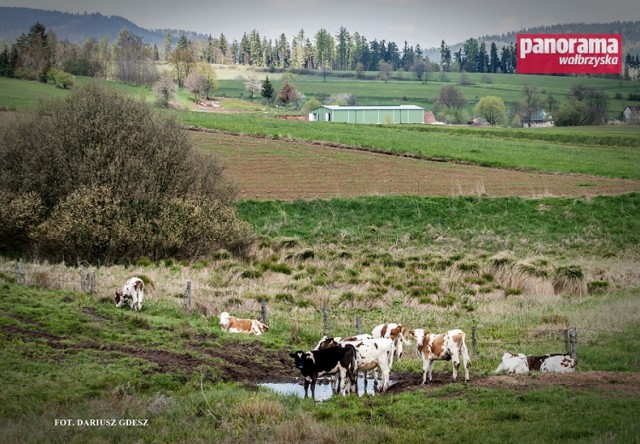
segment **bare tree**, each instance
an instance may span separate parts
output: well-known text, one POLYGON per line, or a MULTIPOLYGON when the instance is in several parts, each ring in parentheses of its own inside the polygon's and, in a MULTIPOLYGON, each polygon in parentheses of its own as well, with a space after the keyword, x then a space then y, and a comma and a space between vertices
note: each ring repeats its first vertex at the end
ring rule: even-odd
POLYGON ((454 110, 460 108, 466 104, 466 100, 460 91, 456 87, 447 85, 442 87, 438 95, 435 99, 436 105, 443 106, 450 110, 454 110))
POLYGON ((542 105, 542 102, 538 95, 536 87, 529 85, 525 85, 523 90, 525 95, 524 99, 523 108, 523 120, 530 126, 533 119, 535 115, 540 109, 542 105))

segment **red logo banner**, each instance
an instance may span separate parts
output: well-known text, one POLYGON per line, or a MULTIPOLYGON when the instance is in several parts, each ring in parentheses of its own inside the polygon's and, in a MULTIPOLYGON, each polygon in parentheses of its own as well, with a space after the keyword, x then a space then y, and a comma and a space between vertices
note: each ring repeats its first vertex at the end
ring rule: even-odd
POLYGON ((517 73, 522 74, 620 74, 622 70, 622 40, 620 34, 517 34, 517 73))

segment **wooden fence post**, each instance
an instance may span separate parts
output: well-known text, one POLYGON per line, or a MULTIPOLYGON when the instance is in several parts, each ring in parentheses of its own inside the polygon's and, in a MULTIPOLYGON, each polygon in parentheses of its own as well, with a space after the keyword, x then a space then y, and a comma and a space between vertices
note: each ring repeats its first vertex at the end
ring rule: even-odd
POLYGON ((15 265, 16 284, 20 285, 24 285, 26 282, 26 278, 22 258, 20 258, 18 263, 17 261, 15 265))
POLYGON ((356 319, 356 330, 358 335, 361 334, 361 320, 360 316, 357 316, 356 319))
POLYGON ((577 328, 572 326, 569 330, 569 334, 570 344, 571 347, 570 352, 572 359, 577 359, 577 328))
POLYGON ((191 308, 191 281, 188 281, 186 285, 185 291, 184 294, 184 306, 186 310, 190 310, 191 308))
POLYGON ((472 352, 475 356, 477 353, 477 326, 472 326, 472 352))
POLYGON ((322 314, 323 318, 324 330, 324 335, 327 336, 329 331, 328 316, 326 305, 323 305, 322 314))
POLYGON ((82 292, 91 294, 95 293, 95 272, 81 271, 81 288, 82 292))
POLYGON ((267 306, 266 301, 267 300, 263 299, 261 301, 261 309, 262 323, 266 325, 267 325, 267 306))

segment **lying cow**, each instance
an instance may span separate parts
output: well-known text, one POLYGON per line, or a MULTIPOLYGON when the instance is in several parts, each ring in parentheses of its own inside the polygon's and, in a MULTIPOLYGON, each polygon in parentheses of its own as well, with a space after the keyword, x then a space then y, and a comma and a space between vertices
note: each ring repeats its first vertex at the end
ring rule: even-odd
POLYGON ((299 369, 304 379, 305 398, 308 398, 308 388, 311 384, 312 399, 315 399, 315 388, 318 376, 339 373, 341 382, 339 383, 338 392, 346 396, 347 389, 347 378, 351 385, 356 386, 356 349, 351 345, 347 345, 309 351, 307 352, 299 351, 290 353, 290 357, 294 358, 296 367, 299 369))
POLYGON ((122 291, 115 291, 115 306, 118 308, 122 307, 127 302, 133 310, 137 311, 141 310, 144 298, 144 283, 139 277, 133 277, 128 279, 124 285, 122 291))
POLYGON ((403 343, 409 346, 410 342, 405 337, 405 328, 401 324, 393 323, 388 323, 384 324, 381 324, 375 327, 372 331, 372 336, 375 338, 389 338, 393 340, 395 348, 395 354, 398 360, 401 358, 403 351, 403 343))
POLYGON ((227 311, 220 314, 220 321, 219 323, 222 330, 234 333, 251 333, 257 335, 261 335, 269 329, 266 325, 255 319, 240 319, 230 315, 227 311))
POLYGON ((573 372, 577 363, 570 355, 560 354, 548 354, 541 356, 530 355, 526 356, 529 369, 535 371, 547 372, 564 373, 573 372))
POLYGON ((318 344, 318 349, 323 349, 336 346, 349 344, 355 347, 357 364, 356 372, 361 371, 364 373, 364 382, 365 394, 367 389, 367 372, 374 371, 374 386, 379 387, 378 380, 376 373, 379 368, 381 373, 382 381, 381 391, 385 391, 388 389, 390 372, 393 364, 394 347, 393 340, 386 338, 373 338, 368 335, 359 335, 345 338, 338 342, 333 338, 327 338, 318 344))
POLYGON ((513 354, 506 351, 503 355, 501 363, 495 371, 495 373, 500 373, 504 372, 510 374, 524 374, 529 372, 529 367, 528 363, 527 358, 524 354, 513 354))
POLYGON ((445 333, 437 334, 431 333, 422 329, 417 329, 409 333, 416 339, 417 349, 423 360, 423 377, 422 384, 426 383, 427 373, 430 383, 432 380, 432 366, 434 360, 452 360, 453 372, 452 378, 455 383, 458 371, 460 363, 460 354, 462 357, 465 377, 465 381, 469 381, 469 373, 468 369, 471 365, 467 347, 465 342, 466 336, 462 330, 458 329, 451 330, 445 333))

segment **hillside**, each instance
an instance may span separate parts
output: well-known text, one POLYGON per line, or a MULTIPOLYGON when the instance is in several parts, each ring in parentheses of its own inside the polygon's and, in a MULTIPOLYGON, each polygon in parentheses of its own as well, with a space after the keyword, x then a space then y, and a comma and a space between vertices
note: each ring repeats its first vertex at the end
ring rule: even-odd
POLYGON ((160 45, 169 31, 174 37, 183 32, 191 39, 205 36, 186 31, 165 29, 150 30, 143 28, 120 16, 108 16, 97 13, 74 14, 65 12, 15 7, 0 7, 0 39, 12 43, 23 33, 27 32, 32 25, 39 21, 55 33, 59 40, 67 40, 74 43, 81 43, 88 37, 99 40, 108 35, 114 42, 120 30, 125 28, 142 37, 146 43, 160 45))

